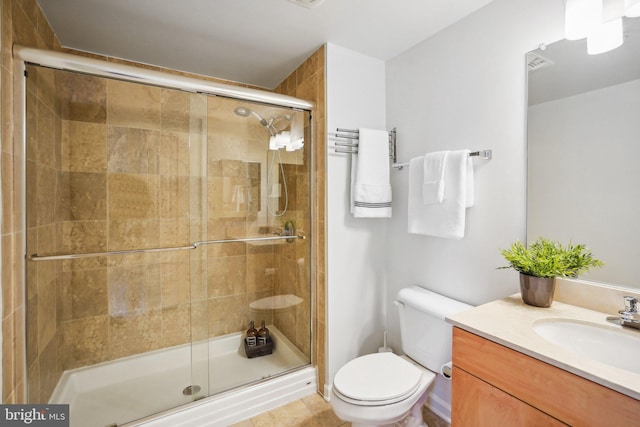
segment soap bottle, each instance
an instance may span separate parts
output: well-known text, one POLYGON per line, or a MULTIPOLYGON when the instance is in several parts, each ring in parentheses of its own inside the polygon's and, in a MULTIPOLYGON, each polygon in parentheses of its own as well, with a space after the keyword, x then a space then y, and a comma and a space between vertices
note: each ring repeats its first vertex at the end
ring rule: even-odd
POLYGON ((263 319, 261 323, 261 327, 258 331, 258 344, 260 345, 264 345, 267 343, 269 336, 269 329, 265 327, 265 322, 263 319))
POLYGON ((258 331, 255 327, 254 322, 255 321, 251 320, 249 326, 249 328, 246 333, 246 339, 247 345, 251 347, 256 346, 257 342, 258 331))

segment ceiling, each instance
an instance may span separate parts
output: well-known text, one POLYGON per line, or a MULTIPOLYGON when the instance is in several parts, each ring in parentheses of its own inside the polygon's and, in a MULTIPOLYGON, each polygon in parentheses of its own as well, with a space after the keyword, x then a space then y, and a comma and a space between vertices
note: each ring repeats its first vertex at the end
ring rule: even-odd
POLYGON ((487 4, 493 0, 332 0, 316 1, 317 7, 309 9, 287 0, 37 0, 62 45, 66 47, 209 76, 270 88, 274 88, 325 42, 329 42, 383 60, 390 59, 487 4))

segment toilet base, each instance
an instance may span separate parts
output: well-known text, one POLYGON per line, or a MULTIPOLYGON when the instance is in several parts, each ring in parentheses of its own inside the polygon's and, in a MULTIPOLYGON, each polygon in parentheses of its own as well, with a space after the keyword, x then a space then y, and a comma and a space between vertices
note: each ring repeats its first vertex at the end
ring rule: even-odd
POLYGON ((351 423, 351 427, 429 427, 424 420, 421 412, 421 408, 416 405, 415 409, 412 409, 411 413, 407 417, 400 421, 392 424, 379 425, 375 425, 358 423, 351 423), (414 415, 414 411, 418 411, 419 416, 414 415))
POLYGON ((424 420, 422 413, 422 408, 428 397, 429 392, 427 389, 417 402, 412 407, 408 414, 403 419, 391 424, 374 424, 351 422, 351 427, 429 427, 424 420))
POLYGON ((403 422, 402 427, 429 427, 424 420, 422 413, 422 409, 428 397, 429 391, 427 390, 419 400, 412 408, 410 412, 403 422))

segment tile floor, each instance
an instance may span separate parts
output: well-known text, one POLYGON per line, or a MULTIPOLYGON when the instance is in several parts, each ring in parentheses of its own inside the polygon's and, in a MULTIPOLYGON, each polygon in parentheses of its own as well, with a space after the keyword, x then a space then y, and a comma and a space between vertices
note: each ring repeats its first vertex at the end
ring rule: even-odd
MULTIPOLYGON (((295 401, 266 413, 261 414, 244 421, 234 424, 232 427, 344 427, 352 426, 351 424, 340 420, 333 412, 329 403, 324 400, 318 393, 299 400, 295 401)), ((423 407, 423 412, 424 418, 429 427, 451 427, 448 423, 440 418, 425 407, 423 407)))

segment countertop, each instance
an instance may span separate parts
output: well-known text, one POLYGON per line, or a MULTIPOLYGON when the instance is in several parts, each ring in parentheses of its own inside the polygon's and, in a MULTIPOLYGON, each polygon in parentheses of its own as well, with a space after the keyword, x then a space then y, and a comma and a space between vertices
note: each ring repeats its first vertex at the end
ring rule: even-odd
POLYGON ((533 328, 534 322, 546 319, 560 318, 593 323, 603 326, 621 330, 625 333, 640 335, 640 330, 630 330, 606 321, 607 314, 555 301, 549 309, 530 306, 523 303, 519 293, 448 317, 447 321, 455 326, 512 349, 592 381, 636 399, 640 400, 640 374, 613 367, 554 345, 537 334, 533 328))

